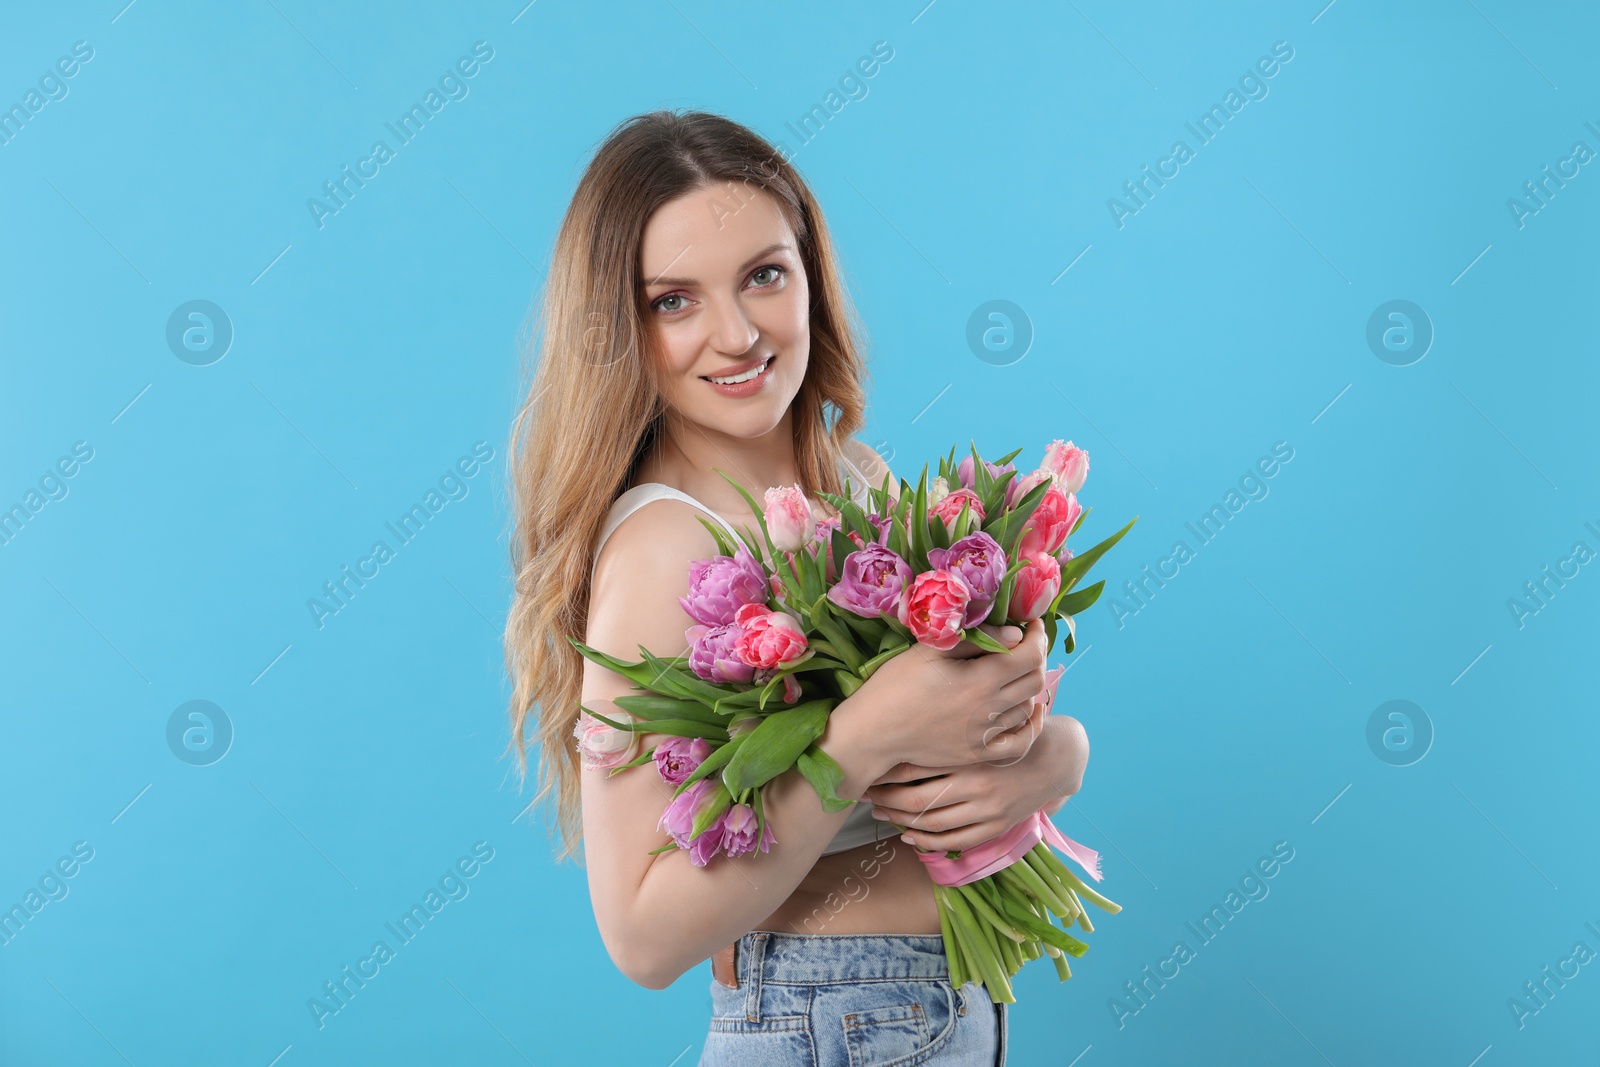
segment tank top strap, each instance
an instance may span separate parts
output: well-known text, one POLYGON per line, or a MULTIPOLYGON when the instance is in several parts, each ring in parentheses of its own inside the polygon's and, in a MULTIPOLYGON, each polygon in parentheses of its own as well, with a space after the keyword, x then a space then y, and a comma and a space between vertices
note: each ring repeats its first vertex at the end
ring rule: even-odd
POLYGON ((726 530, 736 543, 740 540, 739 534, 731 524, 699 500, 684 492, 666 484, 657 482, 645 482, 634 486, 618 496, 612 506, 595 546, 594 555, 596 562, 602 546, 612 533, 631 515, 646 504, 663 499, 674 499, 688 504, 707 514, 726 530))
MULTIPOLYGON (((736 544, 741 543, 739 532, 725 519, 696 498, 674 487, 658 482, 645 482, 634 486, 619 495, 614 502, 594 548, 594 561, 597 562, 601 547, 613 532, 631 515, 646 504, 663 499, 674 499, 688 504, 707 514, 726 530, 736 544)), ((844 463, 849 469, 854 487, 853 499, 864 506, 869 485, 865 476, 853 462, 841 454, 844 463)), ((591 562, 591 579, 595 565, 591 562)))

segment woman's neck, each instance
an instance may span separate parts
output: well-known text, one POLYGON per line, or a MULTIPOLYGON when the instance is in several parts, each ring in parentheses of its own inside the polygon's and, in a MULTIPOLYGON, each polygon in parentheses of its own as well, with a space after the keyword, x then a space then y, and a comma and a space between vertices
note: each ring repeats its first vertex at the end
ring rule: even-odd
POLYGON ((737 438, 694 424, 675 419, 637 466, 634 483, 652 481, 670 485, 724 513, 747 514, 748 506, 733 485, 716 472, 718 468, 747 489, 759 502, 767 487, 796 484, 799 480, 789 416, 787 412, 777 427, 758 438, 737 438))

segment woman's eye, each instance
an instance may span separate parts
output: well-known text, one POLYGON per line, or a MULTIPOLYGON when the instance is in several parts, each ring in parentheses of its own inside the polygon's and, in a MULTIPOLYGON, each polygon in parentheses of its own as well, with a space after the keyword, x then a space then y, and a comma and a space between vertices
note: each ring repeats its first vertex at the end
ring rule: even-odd
POLYGON ((764 287, 773 284, 783 276, 784 268, 774 265, 769 265, 759 268, 752 276, 752 280, 756 281, 758 285, 764 287), (771 280, 765 282, 759 281, 762 275, 771 274, 771 280))
MULTIPOLYGON (((766 265, 753 272, 750 279, 757 288, 769 288, 781 282, 787 273, 787 269, 780 265, 766 265)), ((659 313, 671 314, 681 310, 685 307, 686 298, 680 294, 668 294, 653 301, 650 306, 659 313)))

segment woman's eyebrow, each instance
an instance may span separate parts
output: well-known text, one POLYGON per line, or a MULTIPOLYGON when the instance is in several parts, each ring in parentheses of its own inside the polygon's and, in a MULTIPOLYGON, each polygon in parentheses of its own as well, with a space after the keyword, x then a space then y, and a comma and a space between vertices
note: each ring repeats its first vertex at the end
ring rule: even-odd
MULTIPOLYGON (((752 267, 759 260, 777 251, 793 251, 792 246, 786 242, 776 242, 759 251, 747 259, 740 267, 738 273, 742 273, 752 267)), ((695 279, 664 277, 659 277, 650 281, 640 279, 640 285, 645 286, 661 285, 682 286, 693 286, 699 283, 695 279)))

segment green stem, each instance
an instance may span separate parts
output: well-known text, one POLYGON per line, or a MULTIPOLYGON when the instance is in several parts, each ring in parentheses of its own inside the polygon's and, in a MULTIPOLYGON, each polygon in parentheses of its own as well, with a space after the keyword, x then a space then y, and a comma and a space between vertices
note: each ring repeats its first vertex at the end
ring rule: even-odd
POLYGON ((992 1000, 995 994, 984 960, 984 947, 973 928, 968 924, 959 907, 959 896, 952 891, 945 896, 949 905, 952 930, 958 944, 962 962, 964 978, 988 990, 992 1000))
POLYGON ((1070 886, 1065 886, 1065 891, 1071 898, 1073 902, 1078 908, 1077 923, 1087 932, 1093 933, 1094 928, 1087 915, 1087 911, 1078 895, 1070 886))
POLYGON ((953 923, 957 936, 965 941, 968 954, 993 1002, 1015 1003, 1015 998, 996 958, 996 948, 967 906, 963 894, 953 892, 950 896, 953 923))
POLYGON ((1008 922, 994 909, 981 891, 972 884, 955 887, 955 891, 963 893, 967 903, 977 915, 986 920, 1000 933, 1013 942, 1021 942, 1027 939, 1008 922))
POLYGON ((1059 913, 1070 923, 1075 918, 1078 910, 1067 896, 1066 885, 1060 879, 1057 872, 1037 854, 1039 850, 1035 849, 1024 855, 1024 860, 1064 909, 1059 913))
POLYGON ((1027 887, 1030 893, 1055 914, 1064 916, 1070 913, 1068 906, 1056 896, 1030 865, 1025 862, 1020 862, 1003 869, 1019 882, 1027 887))
POLYGON ((950 979, 953 987, 959 988, 965 984, 961 963, 959 946, 956 940, 952 926, 949 906, 946 899, 947 890, 944 886, 935 885, 936 902, 941 928, 941 932, 946 952, 950 979))
POLYGON ((1078 940, 1057 927, 1047 919, 1026 914, 1021 906, 1008 901, 1006 905, 1008 913, 1016 924, 1044 942, 1064 951, 1080 957, 1088 951, 1088 944, 1078 940))
POLYGON ((1083 882, 1053 851, 1046 847, 1044 853, 1046 859, 1056 871, 1064 883, 1108 913, 1115 914, 1121 911, 1121 906, 1099 894, 1083 882))

